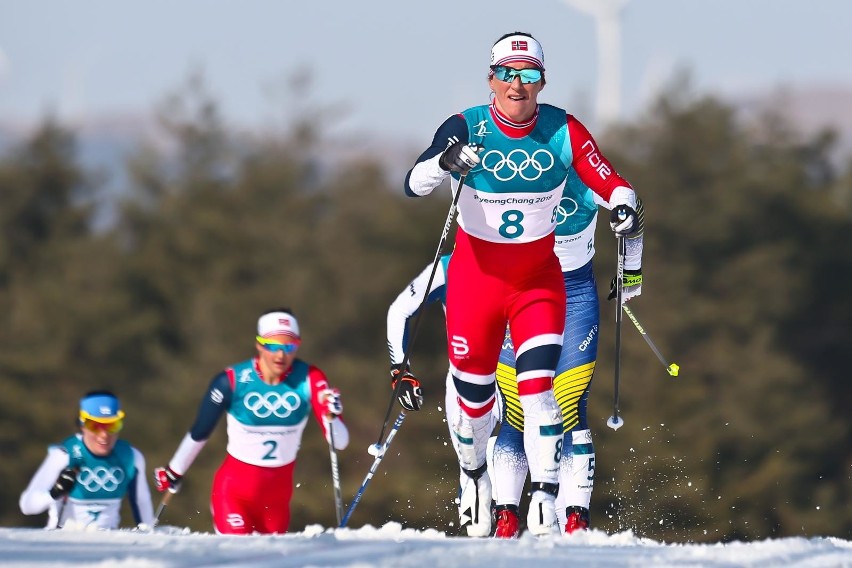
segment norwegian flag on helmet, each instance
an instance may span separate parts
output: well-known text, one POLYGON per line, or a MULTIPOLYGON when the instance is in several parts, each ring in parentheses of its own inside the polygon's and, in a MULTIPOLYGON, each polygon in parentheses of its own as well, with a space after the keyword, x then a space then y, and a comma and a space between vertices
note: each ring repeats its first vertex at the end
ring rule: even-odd
POLYGON ((524 40, 520 40, 516 41, 511 41, 511 49, 514 51, 528 51, 528 42, 524 40))

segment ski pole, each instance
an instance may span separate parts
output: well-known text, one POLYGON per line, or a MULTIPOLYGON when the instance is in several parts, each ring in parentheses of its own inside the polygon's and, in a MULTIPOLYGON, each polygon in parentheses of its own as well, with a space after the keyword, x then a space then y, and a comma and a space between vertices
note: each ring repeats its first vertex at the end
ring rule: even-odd
MULTIPOLYGON (((421 316, 424 310, 436 271, 440 261, 447 238, 455 216, 458 202, 467 174, 460 175, 456 189, 443 229, 432 266, 430 276, 425 288, 425 292, 412 325, 411 335, 404 353, 400 368, 404 369, 409 361, 411 353, 419 327, 421 316)), ((375 446, 381 446, 385 431, 389 423, 394 404, 402 381, 397 380, 393 390, 381 430, 375 446)))
POLYGON ((669 363, 663 356, 643 327, 638 320, 638 319, 628 306, 625 303, 622 307, 624 311, 631 320, 636 328, 671 376, 677 377, 679 373, 679 366, 675 363, 669 363))
MULTIPOLYGON (((614 383, 613 414, 607 421, 607 426, 615 430, 622 426, 624 421, 618 416, 619 398, 620 364, 621 334, 622 310, 618 309, 616 313, 616 320, 614 383)), ((618 249, 616 283, 616 300, 618 306, 622 306, 623 294, 624 266, 626 251, 625 236, 618 236, 618 249)))
MULTIPOLYGON (((55 528, 59 529, 63 528, 64 524, 63 516, 66 509, 69 498, 67 491, 62 497, 61 503, 58 507, 57 516, 57 524, 55 528)), ((66 474, 70 473, 69 470, 73 470, 74 483, 76 483, 76 479, 80 471, 80 467, 76 466, 67 468, 61 472, 59 478, 61 479, 66 476, 66 474)), ((58 478, 56 482, 60 482, 58 478)), ((70 491, 69 487, 68 491, 70 491)))
POLYGON ((175 492, 167 490, 163 496, 160 503, 157 508, 154 515, 151 525, 151 531, 157 526, 161 515, 165 509, 169 504, 175 492))
POLYGON ((56 528, 59 529, 63 528, 64 523, 63 518, 64 511, 66 507, 68 499, 68 495, 64 495, 61 503, 58 509, 57 520, 57 524, 56 528))
POLYGON ((401 411, 388 434, 387 438, 382 445, 378 444, 369 447, 369 454, 376 456, 369 471, 340 523, 340 528, 345 527, 354 510, 360 501, 366 488, 376 471, 392 441, 399 429, 406 415, 405 411, 401 411))
POLYGON ((329 436, 330 461, 332 474, 332 479, 334 491, 334 499, 337 524, 340 526, 343 510, 341 491, 341 487, 337 454, 334 441, 334 434, 332 424, 333 418, 327 421, 329 436))

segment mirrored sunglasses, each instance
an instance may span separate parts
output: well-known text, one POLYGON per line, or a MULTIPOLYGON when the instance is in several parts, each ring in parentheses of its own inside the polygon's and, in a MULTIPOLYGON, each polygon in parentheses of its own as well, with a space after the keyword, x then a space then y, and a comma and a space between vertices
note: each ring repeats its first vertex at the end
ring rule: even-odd
POLYGON ((83 427, 88 430, 96 433, 102 430, 110 434, 115 434, 121 431, 123 427, 123 420, 119 420, 111 423, 104 423, 89 419, 85 419, 82 423, 83 427))
POLYGON ((517 69, 500 65, 491 67, 494 77, 499 80, 504 82, 511 83, 515 77, 520 77, 521 83, 526 84, 535 83, 541 80, 543 75, 542 70, 534 68, 528 69, 517 69))
POLYGON ((298 347, 298 343, 288 343, 286 344, 273 341, 266 339, 260 336, 256 336, 257 342, 261 344, 263 348, 272 353, 283 352, 286 354, 290 354, 296 351, 298 347))

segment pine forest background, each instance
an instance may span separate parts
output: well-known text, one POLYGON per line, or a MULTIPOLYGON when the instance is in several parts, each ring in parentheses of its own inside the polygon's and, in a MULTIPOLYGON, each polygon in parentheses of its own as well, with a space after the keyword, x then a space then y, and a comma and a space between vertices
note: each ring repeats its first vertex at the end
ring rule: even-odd
MULTIPOLYGON (((390 397, 385 329, 387 307, 404 285, 433 258, 450 201, 446 185, 422 200, 403 196, 401 176, 367 153, 333 154, 314 113, 274 134, 248 134, 229 126, 202 85, 193 82, 165 98, 157 110, 162 144, 142 143, 125 166, 126 184, 113 223, 101 228, 92 221, 104 201, 103 176, 80 165, 75 130, 46 116, 40 127, 0 156, 0 520, 3 526, 42 526, 46 517, 23 517, 16 502, 47 448, 74 431, 78 398, 88 389, 111 388, 121 396, 128 415, 122 435, 146 454, 148 471, 167 462, 190 425, 208 381, 223 367, 252 355, 256 316, 269 306, 292 305, 303 328, 302 358, 320 366, 341 390, 352 443, 340 456, 344 501, 349 504, 373 460, 365 449, 377 439, 390 397)), ((594 527, 676 542, 722 541, 799 535, 852 537, 852 388, 848 366, 852 320, 852 159, 838 154, 836 132, 803 135, 781 112, 741 113, 721 99, 694 92, 687 80, 678 80, 638 119, 595 133, 607 156, 644 197, 646 216, 643 295, 630 304, 661 351, 681 367, 680 377, 671 378, 627 319, 624 323, 620 407, 626 425, 615 432, 604 425, 612 411, 615 310, 603 300, 599 358, 588 412, 598 456, 592 518, 594 527)), ((408 416, 349 526, 399 521, 413 528, 433 527, 455 535, 457 468, 441 412, 446 368, 443 317, 439 306, 427 308, 411 359, 424 385, 426 408, 408 416)), ((335 523, 328 448, 311 421, 298 460, 291 530, 335 523)), ((213 472, 224 456, 225 427, 222 420, 161 522, 210 532, 209 493, 213 472)), ((604 220, 598 223, 595 269, 602 298, 615 268, 615 242, 604 220)))

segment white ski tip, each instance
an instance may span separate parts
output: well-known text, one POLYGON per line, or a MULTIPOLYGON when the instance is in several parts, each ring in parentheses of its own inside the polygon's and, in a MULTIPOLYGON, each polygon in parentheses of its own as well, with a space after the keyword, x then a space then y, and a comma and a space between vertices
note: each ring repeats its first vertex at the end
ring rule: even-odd
POLYGON ((619 429, 624 423, 624 421, 621 417, 611 416, 607 421, 607 426, 615 430, 619 429))
POLYGON ((381 453, 382 447, 378 444, 373 444, 368 447, 368 453, 373 456, 376 457, 381 453))

